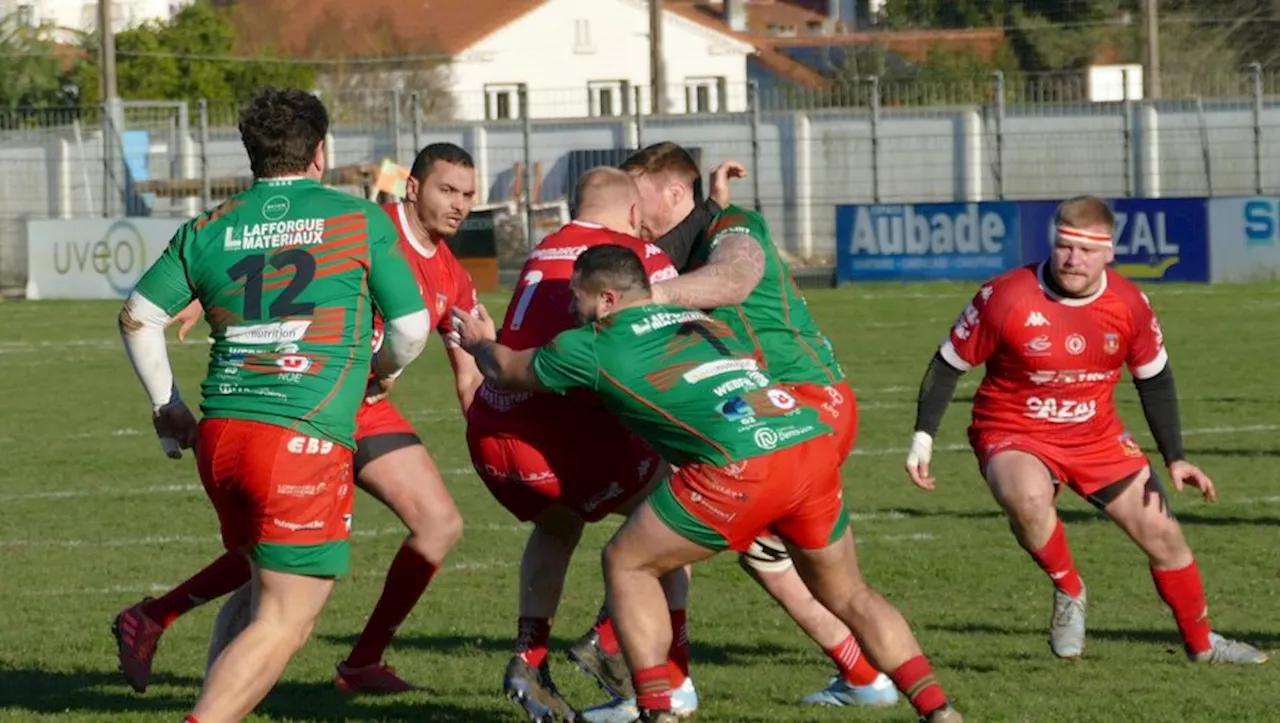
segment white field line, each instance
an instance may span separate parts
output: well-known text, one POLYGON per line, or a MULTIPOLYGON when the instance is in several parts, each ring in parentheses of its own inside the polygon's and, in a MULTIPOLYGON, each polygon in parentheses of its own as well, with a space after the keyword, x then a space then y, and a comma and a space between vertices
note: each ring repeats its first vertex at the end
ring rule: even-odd
MULTIPOLYGON (((202 486, 194 484, 173 484, 142 487, 103 487, 90 489, 58 490, 0 495, 0 504, 28 501, 69 499, 87 497, 128 496, 142 496, 164 494, 187 494, 202 491, 202 486)), ((1183 430, 1183 436, 1204 436, 1230 434, 1258 433, 1280 431, 1280 425, 1268 424, 1196 428, 1183 430)), ((906 447, 887 448, 855 448, 852 456, 881 456, 904 455, 910 450, 906 447)), ((950 444, 934 447, 934 453, 957 453, 971 451, 968 444, 950 444)), ((464 476, 475 474, 471 467, 441 469, 444 476, 464 476)), ((1253 498, 1263 500, 1280 499, 1276 498, 1253 498)), ((117 430, 116 435, 129 430, 117 430)))

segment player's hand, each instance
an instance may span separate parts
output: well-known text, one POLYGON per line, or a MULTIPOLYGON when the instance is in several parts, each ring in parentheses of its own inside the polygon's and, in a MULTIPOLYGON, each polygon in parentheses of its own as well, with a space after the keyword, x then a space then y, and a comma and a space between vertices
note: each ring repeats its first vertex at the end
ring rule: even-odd
POLYGON ((459 344, 464 350, 468 350, 483 342, 489 342, 496 341, 496 325, 483 303, 476 306, 474 313, 469 313, 458 307, 454 307, 452 311, 452 323, 454 331, 459 335, 459 344))
POLYGON ((746 167, 741 163, 734 161, 726 161, 713 169, 710 191, 710 197, 723 208, 729 205, 731 196, 729 189, 729 180, 739 178, 746 178, 748 174, 746 167))
POLYGON ((1175 488, 1179 492, 1183 491, 1185 486, 1190 486, 1200 491, 1204 499, 1209 502, 1217 501, 1216 488, 1212 480, 1198 467, 1184 460, 1178 460, 1168 464, 1168 472, 1175 488))
POLYGON ((928 433, 921 431, 916 431, 913 435, 905 467, 912 482, 922 489, 931 491, 936 488, 936 479, 931 475, 930 467, 933 439, 928 433))
POLYGON ((193 414, 183 401, 178 399, 153 412, 153 426, 166 456, 172 459, 182 459, 181 449, 192 449, 196 443, 198 424, 193 414))
POLYGON ((377 378, 371 380, 366 390, 365 402, 368 404, 374 404, 381 401, 389 396, 397 379, 388 377, 389 378, 377 378))
POLYGON ((168 321, 166 327, 175 323, 179 323, 178 336, 179 341, 185 341, 187 335, 203 315, 203 308, 199 300, 195 300, 168 321))

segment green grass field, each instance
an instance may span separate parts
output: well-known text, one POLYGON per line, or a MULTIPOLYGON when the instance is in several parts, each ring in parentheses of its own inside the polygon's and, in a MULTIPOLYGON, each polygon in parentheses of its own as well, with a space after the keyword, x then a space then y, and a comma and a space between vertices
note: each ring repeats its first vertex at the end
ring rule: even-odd
MULTIPOLYGON (((1052 658, 1046 640, 1052 587, 1016 545, 984 487, 963 438, 977 374, 966 376, 937 442, 935 494, 916 491, 902 471, 920 373, 973 288, 949 285, 810 291, 810 305, 837 348, 862 403, 859 448, 846 467, 846 494, 866 573, 909 617, 951 697, 971 721, 1274 721, 1280 708, 1280 660, 1254 669, 1196 668, 1185 661, 1170 615, 1155 593, 1143 557, 1121 533, 1073 496, 1061 498, 1070 539, 1090 592, 1090 635, 1085 661, 1070 664, 1052 658)), ((178 721, 197 696, 215 604, 180 619, 161 641, 150 690, 135 696, 117 672, 110 620, 123 606, 178 582, 220 553, 216 523, 189 457, 177 462, 163 458, 149 428, 144 398, 115 332, 116 303, 8 302, 0 311, 0 720, 101 721, 178 721)), ((443 467, 468 524, 463 541, 395 641, 387 659, 430 691, 383 699, 345 700, 331 689, 333 668, 370 612, 403 531, 390 513, 364 494, 357 500, 353 574, 340 581, 317 630, 253 720, 519 721, 517 710, 499 692, 515 629, 516 566, 527 531, 497 505, 471 471, 444 353, 437 338, 394 393, 443 467)), ((1210 506, 1188 493, 1173 501, 1201 564, 1216 629, 1271 650, 1280 647, 1280 495, 1275 480, 1280 401, 1273 362, 1280 357, 1280 287, 1153 287, 1180 386, 1188 452, 1218 481, 1221 501, 1210 506)), ((690 616, 695 681, 702 697, 701 719, 724 721, 913 720, 906 703, 887 711, 801 709, 793 703, 827 681, 829 662, 727 555, 697 567, 690 616)), ((555 631, 553 669, 570 702, 584 708, 602 695, 565 660, 562 649, 591 623, 602 596, 597 551, 616 525, 607 522, 589 530, 574 565, 555 631)), ((208 351, 199 334, 196 343, 169 346, 181 384, 193 397, 208 351)), ((1141 442, 1152 445, 1128 381, 1119 388, 1120 409, 1141 442)))

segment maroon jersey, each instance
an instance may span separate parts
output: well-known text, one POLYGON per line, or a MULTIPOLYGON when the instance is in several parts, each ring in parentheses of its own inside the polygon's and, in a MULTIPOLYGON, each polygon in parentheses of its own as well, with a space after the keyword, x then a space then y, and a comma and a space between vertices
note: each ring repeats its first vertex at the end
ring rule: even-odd
MULTIPOLYGON (((416 279, 430 317, 432 325, 442 337, 447 348, 459 348, 458 334, 453 330, 451 309, 456 306, 472 314, 478 305, 477 293, 472 277, 453 254, 446 243, 433 243, 416 237, 410 226, 403 204, 397 202, 382 206, 399 231, 401 250, 416 279)), ((375 317, 374 350, 379 350, 383 336, 383 321, 380 314, 375 317)))
MULTIPOLYGON (((549 343, 561 332, 579 325, 569 284, 577 257, 589 247, 610 244, 622 245, 632 250, 641 258, 652 283, 676 277, 677 273, 668 256, 656 246, 629 235, 615 232, 595 224, 573 221, 540 242, 526 260, 509 304, 498 341, 515 350, 537 348, 549 343)), ((497 411, 507 411, 531 398, 530 393, 514 393, 501 390, 486 380, 476 397, 497 411)), ((555 404, 566 400, 550 395, 535 395, 548 398, 540 403, 555 404)), ((565 413, 564 409, 558 407, 554 413, 565 413)), ((540 415, 550 410, 539 410, 540 415)))
POLYGON ((985 284, 959 317, 939 352, 948 363, 962 371, 983 363, 987 367, 974 401, 971 432, 1012 432, 1047 440, 1061 446, 1082 445, 1125 433, 1114 404, 1114 389, 1125 365, 1136 379, 1150 378, 1164 369, 1168 359, 1158 321, 1147 297, 1132 282, 1108 268, 1098 291, 1087 298, 1064 298, 1052 292, 1044 282, 1045 264, 1033 264, 1006 272, 985 284))

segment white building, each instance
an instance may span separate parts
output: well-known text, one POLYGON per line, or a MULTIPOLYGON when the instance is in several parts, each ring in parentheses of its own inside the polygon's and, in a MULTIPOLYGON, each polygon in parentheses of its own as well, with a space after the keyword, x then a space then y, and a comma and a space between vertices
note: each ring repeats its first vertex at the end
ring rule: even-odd
MULTIPOLYGON (((98 0, 0 0, 0 17, 12 17, 17 23, 33 27, 48 23, 60 30, 75 33, 94 33, 97 27, 98 0)), ((134 27, 150 20, 168 21, 193 0, 110 0, 110 11, 115 32, 134 27)))
MULTIPOLYGON (((633 109, 638 87, 641 106, 647 114, 650 107, 650 57, 648 4, 642 0, 543 0, 530 10, 453 53, 450 88, 455 98, 456 116, 459 120, 510 119, 519 118, 518 84, 528 87, 531 118, 543 118, 621 115, 633 109)), ((666 82, 666 111, 670 113, 739 112, 746 109, 747 59, 755 50, 752 45, 729 31, 720 31, 676 10, 664 8, 663 39, 666 82)))

